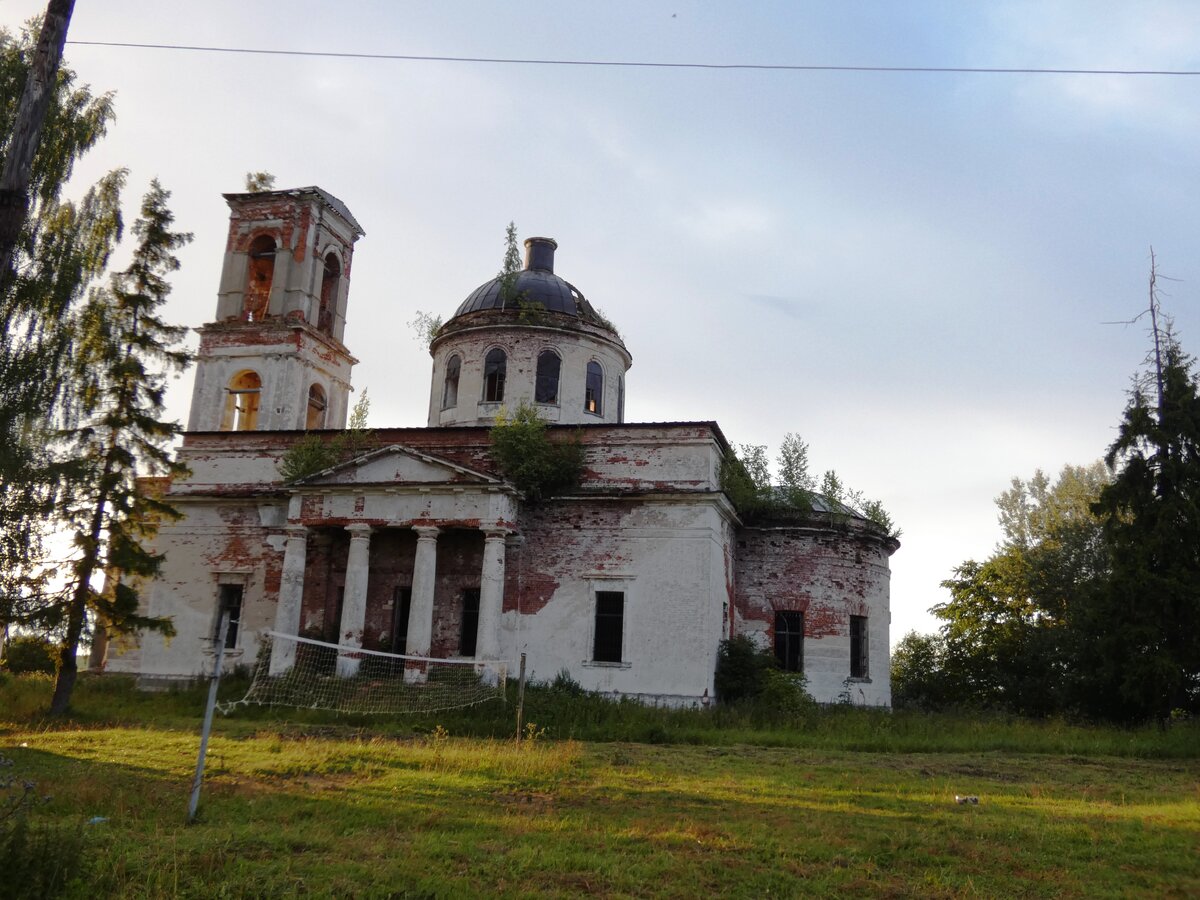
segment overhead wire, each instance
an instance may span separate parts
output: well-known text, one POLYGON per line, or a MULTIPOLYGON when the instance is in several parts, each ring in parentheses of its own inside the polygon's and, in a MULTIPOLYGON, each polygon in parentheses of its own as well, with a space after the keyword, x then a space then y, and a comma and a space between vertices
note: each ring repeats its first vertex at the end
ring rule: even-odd
POLYGON ((1110 76, 1198 76, 1200 70, 1024 67, 922 66, 677 62, 647 61, 484 57, 302 50, 110 41, 68 40, 67 45, 238 54, 400 61, 553 66, 673 69, 785 71, 800 72, 922 73, 943 74, 1077 75, 1110 76))

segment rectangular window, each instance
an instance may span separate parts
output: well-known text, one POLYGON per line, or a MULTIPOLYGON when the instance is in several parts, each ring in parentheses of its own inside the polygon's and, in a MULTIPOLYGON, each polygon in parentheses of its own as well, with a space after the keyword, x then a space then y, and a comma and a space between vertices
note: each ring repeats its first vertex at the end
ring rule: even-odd
POLYGON ((476 653, 480 598, 480 588, 475 588, 463 589, 462 598, 462 610, 459 653, 464 657, 474 657, 476 653))
POLYGON ((804 614, 799 611, 775 611, 775 655, 782 669, 791 672, 803 672, 804 614))
POLYGON ((869 678, 868 653, 868 617, 850 615, 850 676, 854 678, 869 678))
POLYGON ((596 596, 596 605, 593 661, 622 663, 623 614, 624 602, 624 592, 614 591, 597 591, 596 596))
POLYGON ((390 652, 400 654, 406 653, 408 626, 411 607, 412 588, 408 586, 397 586, 394 591, 393 598, 393 609, 392 640, 390 652))
POLYGON ((229 612, 229 625, 226 633, 225 648, 232 649, 236 647, 242 608, 244 587, 239 584, 220 584, 219 590, 217 615, 213 635, 214 645, 218 638, 221 620, 224 613, 229 612))

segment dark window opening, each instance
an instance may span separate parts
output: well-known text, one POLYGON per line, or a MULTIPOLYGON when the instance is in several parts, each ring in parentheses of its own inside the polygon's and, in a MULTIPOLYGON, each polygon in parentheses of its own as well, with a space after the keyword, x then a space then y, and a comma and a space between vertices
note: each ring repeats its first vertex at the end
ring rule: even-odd
POLYGON ((535 390, 535 402, 539 403, 554 404, 558 402, 558 394, 561 364, 559 356, 552 351, 546 350, 539 355, 537 364, 535 390))
POLYGON ((449 360, 446 365, 443 389, 442 408, 447 409, 456 407, 461 365, 461 358, 455 354, 449 360))
POLYGON ((276 247, 274 239, 266 235, 261 235, 252 242, 249 248, 248 277, 244 295, 243 318, 249 321, 259 321, 267 316, 273 277, 276 247))
POLYGON ((504 398, 504 393, 506 370, 506 354, 500 348, 494 348, 485 356, 484 379, 484 402, 502 402, 504 398))
POLYGON ((338 289, 340 284, 341 268, 340 262, 335 254, 329 252, 324 261, 324 269, 322 279, 319 310, 317 321, 317 328, 324 333, 331 334, 337 302, 338 289))
POLYGON ((618 375, 618 402, 617 415, 618 423, 624 423, 625 394, 624 389, 623 375, 618 375))
POLYGON ((868 620, 866 616, 860 616, 850 615, 850 676, 856 678, 869 678, 868 651, 868 620))
POLYGON ((585 401, 584 408, 586 412, 602 415, 603 371, 599 363, 592 361, 587 364, 585 401))
POLYGON ((222 617, 227 613, 229 614, 229 624, 226 632, 225 649, 231 649, 236 647, 241 615, 244 589, 242 585, 223 584, 219 586, 218 613, 213 635, 214 645, 219 636, 219 631, 222 617))
POLYGON ((406 653, 410 611, 411 607, 412 590, 410 586, 396 586, 393 595, 393 614, 390 652, 401 654, 406 653))
POLYGON ((804 618, 802 611, 775 611, 775 656, 781 667, 788 672, 803 672, 803 662, 804 618))
POLYGON ((615 591, 598 591, 596 595, 596 606, 593 660, 599 662, 622 662, 622 654, 624 593, 615 591))
POLYGON ((476 653, 480 598, 480 589, 476 588, 463 589, 462 598, 462 611, 459 654, 464 657, 474 657, 476 653))

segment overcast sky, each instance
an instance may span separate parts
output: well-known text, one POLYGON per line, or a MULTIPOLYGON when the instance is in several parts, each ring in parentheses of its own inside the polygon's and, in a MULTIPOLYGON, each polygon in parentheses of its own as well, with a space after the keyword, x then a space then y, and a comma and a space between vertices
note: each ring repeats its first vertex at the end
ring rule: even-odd
MULTIPOLYGON (((194 327, 213 318, 228 212, 220 193, 241 190, 247 169, 272 171, 280 188, 317 184, 344 200, 366 231, 354 259, 345 343, 361 359, 353 383, 370 391, 372 427, 424 425, 431 361, 408 325, 418 310, 445 315, 500 268, 505 225, 559 240, 556 269, 617 324, 635 360, 628 377, 627 418, 632 421, 716 420, 732 443, 768 444, 772 457, 787 431, 807 439, 813 463, 884 503, 905 531, 892 563, 892 638, 937 627, 927 608, 947 597, 938 584, 965 558, 987 556, 1000 538, 993 500, 1014 477, 1098 459, 1114 436, 1130 379, 1148 347, 1143 328, 1104 324, 1132 318, 1145 306, 1150 246, 1155 250, 1184 346, 1200 349, 1200 77, 665 69, 314 58, 68 45, 65 60, 94 90, 116 92, 117 123, 77 172, 75 194, 112 167, 130 167, 129 220, 151 176, 172 191, 178 225, 197 236, 183 254, 168 317, 194 327)), ((803 65, 1200 70, 1200 4, 1186 0, 981 2, 744 2, 314 2, 78 0, 69 39, 429 56, 803 65)), ((11 31, 46 5, 40 0, 0 0, 0 19, 11 31)), ((191 374, 171 394, 171 413, 186 420, 191 374)))

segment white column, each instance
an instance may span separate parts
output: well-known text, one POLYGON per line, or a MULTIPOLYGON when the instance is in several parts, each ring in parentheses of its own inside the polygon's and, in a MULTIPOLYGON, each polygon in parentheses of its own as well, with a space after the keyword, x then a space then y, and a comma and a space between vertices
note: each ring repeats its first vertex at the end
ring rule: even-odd
POLYGON ((476 650, 476 658, 480 660, 497 660, 500 654, 499 634, 504 588, 505 552, 506 529, 491 529, 486 531, 480 585, 480 598, 476 650))
POLYGON ((411 601, 407 635, 406 655, 428 656, 431 644, 436 570, 436 541, 440 530, 435 527, 415 527, 418 537, 414 566, 411 601))
MULTIPOLYGON (((284 556, 274 629, 278 634, 297 635, 300 628, 306 560, 307 528, 298 524, 286 529, 287 537, 284 556)), ((276 639, 273 643, 269 674, 278 675, 292 668, 295 661, 297 644, 293 641, 276 639)))
MULTIPOLYGON (((351 536, 347 561, 346 576, 338 643, 361 648, 366 609, 369 563, 369 554, 371 526, 357 523, 345 527, 351 536)), ((360 660, 356 658, 340 655, 337 662, 337 674, 342 677, 349 677, 357 674, 360 660)))

